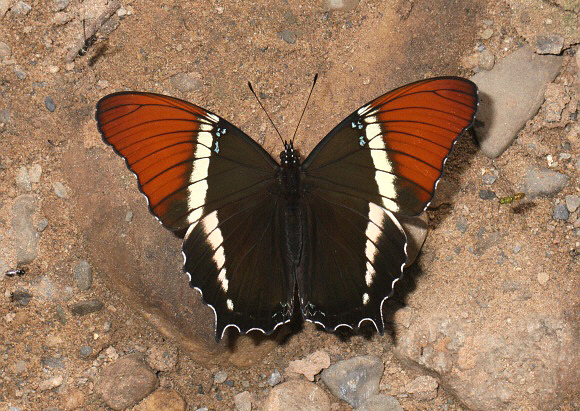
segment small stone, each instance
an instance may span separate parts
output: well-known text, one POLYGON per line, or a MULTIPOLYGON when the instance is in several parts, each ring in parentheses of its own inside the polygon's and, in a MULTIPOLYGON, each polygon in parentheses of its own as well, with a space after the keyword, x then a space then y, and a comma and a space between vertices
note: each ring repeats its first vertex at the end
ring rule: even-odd
POLYGON ((524 178, 524 192, 526 193, 526 197, 531 196, 529 197, 547 196, 555 194, 562 190, 566 185, 569 179, 567 175, 562 174, 558 172, 547 169, 543 169, 529 168, 524 178))
MULTIPOLYGON (((4 110, 0 110, 0 124, 6 124, 10 122, 11 114, 10 110, 6 109, 2 109, 4 110)), ((1 58, 0 60, 1 62, 1 58)))
POLYGON ((404 411, 396 398, 388 395, 380 394, 371 397, 360 406, 356 411, 404 411))
POLYGON ((155 391, 142 401, 138 406, 134 408, 134 411, 185 411, 187 405, 185 401, 176 390, 162 388, 155 391))
POLYGON ((98 80, 96 84, 97 89, 102 90, 109 87, 109 84, 107 80, 98 80))
POLYGON ((88 346, 84 345, 86 346, 81 346, 80 351, 80 353, 81 357, 85 358, 90 357, 93 353, 93 348, 90 346, 88 346))
POLYGON ((331 411, 330 402, 327 394, 323 390, 313 383, 300 380, 293 380, 278 385, 271 390, 268 396, 265 400, 262 409, 264 411, 297 410, 320 411, 331 411))
POLYGON ((545 272, 541 272, 537 274, 537 280, 541 285, 545 285, 548 281, 549 279, 549 275, 545 272))
POLYGON ((252 396, 248 391, 244 391, 240 393, 239 393, 234 396, 234 402, 236 409, 236 411, 251 411, 252 407, 252 396))
POLYGON ((513 246, 513 250, 514 254, 518 254, 521 250, 522 249, 522 245, 518 243, 517 243, 513 246))
POLYGON ((488 70, 486 71, 492 70, 495 64, 495 58, 494 54, 490 51, 486 49, 479 54, 479 67, 484 70, 488 70))
POLYGON ((29 291, 25 290, 19 290, 21 289, 14 291, 11 295, 11 301, 16 304, 23 306, 27 306, 32 298, 33 296, 29 291))
POLYGON ((38 389, 42 391, 44 391, 52 389, 60 386, 63 382, 63 377, 61 376, 57 376, 43 381, 39 383, 38 389))
POLYGON ((497 197, 494 191, 490 190, 480 190, 479 193, 479 198, 483 200, 489 200, 496 199, 497 197))
POLYGON ((203 87, 203 83, 199 74, 195 73, 179 73, 171 77, 170 82, 174 88, 184 93, 201 90, 203 87))
POLYGON ((89 263, 85 260, 81 260, 75 265, 74 270, 75 274, 75 278, 77 286, 80 290, 87 290, 91 288, 92 284, 92 269, 89 263))
MULTIPOLYGON (((53 66, 49 66, 48 69, 49 73, 54 74, 58 73, 60 70, 61 69, 57 66, 51 65, 53 66)), ((55 110, 50 110, 53 111, 55 110)))
POLYGON ((15 179, 17 188, 22 191, 31 191, 32 188, 29 173, 26 167, 22 165, 19 169, 15 179))
POLYGON ((127 211, 126 215, 125 216, 125 221, 127 222, 131 222, 133 218, 133 212, 131 211, 127 211))
POLYGON ((460 216, 462 217, 459 217, 456 223, 456 228, 463 234, 467 232, 469 227, 467 218, 464 216, 460 216))
POLYGON ((11 49, 9 45, 7 43, 0 41, 0 62, 1 62, 11 57, 11 49))
POLYGON ((53 0, 52 10, 56 12, 58 12, 64 10, 69 4, 69 0, 53 0))
POLYGON ((559 55, 562 51, 564 44, 564 38, 559 35, 540 35, 536 37, 536 53, 541 54, 550 54, 559 55))
POLYGON ((143 363, 141 354, 131 354, 103 368, 96 379, 95 386, 95 390, 98 394, 107 404, 107 405, 115 410, 124 410, 133 406, 152 393, 158 384, 158 380, 155 374, 143 363))
POLYGON ((437 395, 437 389, 439 385, 436 379, 430 376, 421 376, 416 378, 405 386, 405 391, 411 394, 416 398, 423 401, 426 401, 435 399, 437 395))
POLYGON ((86 300, 88 301, 83 301, 73 304, 69 308, 74 315, 81 316, 100 311, 104 307, 103 303, 98 300, 86 300))
POLYGON ((378 394, 379 383, 382 376, 384 367, 382 361, 379 357, 369 355, 356 357, 338 362, 322 372, 321 379, 335 396, 347 402, 356 408, 369 398, 374 395, 378 394))
POLYGON ((54 182, 53 184, 53 188, 56 195, 60 198, 66 198, 68 197, 67 190, 63 183, 59 182, 54 182))
POLYGON ((28 171, 29 176, 31 184, 32 183, 39 183, 42 173, 42 168, 40 164, 33 164, 28 171))
POLYGON ((10 370, 14 373, 17 374, 21 374, 25 373, 28 369, 28 363, 22 360, 17 360, 15 363, 10 366, 10 370))
POLYGON ((282 378, 280 373, 279 370, 275 370, 275 371, 271 373, 267 380, 268 386, 269 384, 272 388, 273 387, 277 385, 281 382, 282 378))
POLYGON ((62 358, 58 357, 45 357, 41 359, 41 361, 42 365, 49 368, 63 368, 64 366, 64 362, 62 358))
POLYGON ((341 11, 345 12, 354 10, 359 4, 359 0, 325 0, 325 5, 328 11, 341 11))
POLYGON ((314 381, 314 377, 322 371, 330 366, 330 357, 327 352, 320 350, 308 355, 305 359, 291 361, 285 371, 287 373, 295 373, 304 375, 309 381, 314 381))
POLYGON ((56 108, 56 104, 52 98, 53 97, 47 96, 45 99, 45 106, 50 112, 54 112, 56 108))
POLYGON ((490 28, 487 28, 482 32, 481 37, 483 40, 487 40, 491 38, 493 35, 494 31, 490 28))
POLYGON ((568 220, 569 216, 569 212, 565 204, 557 204, 553 209, 553 218, 556 220, 568 220))
POLYGON ((218 371, 214 376, 214 383, 216 384, 220 384, 224 383, 227 379, 228 375, 227 376, 227 372, 223 371, 218 371))
POLYGON ((297 37, 296 33, 290 30, 286 29, 280 32, 280 35, 283 40, 289 44, 295 44, 297 39, 297 37))
POLYGON ((11 12, 15 14, 26 15, 31 11, 32 7, 28 4, 23 1, 17 1, 15 5, 10 8, 11 12))
POLYGON ((567 208, 569 212, 575 212, 580 206, 580 197, 576 195, 566 195, 565 199, 566 205, 567 208))

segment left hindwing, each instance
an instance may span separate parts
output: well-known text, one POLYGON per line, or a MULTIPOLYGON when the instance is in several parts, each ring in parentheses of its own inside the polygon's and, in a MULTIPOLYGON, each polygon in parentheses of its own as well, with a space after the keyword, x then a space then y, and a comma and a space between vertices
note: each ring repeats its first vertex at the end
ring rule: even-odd
POLYGON ((377 98, 350 115, 326 136, 306 159, 302 166, 306 213, 308 217, 308 238, 303 265, 299 268, 297 278, 303 315, 308 320, 319 323, 332 330, 341 325, 357 328, 364 319, 373 321, 379 331, 383 332, 382 303, 392 292, 394 283, 400 278, 406 259, 406 236, 395 215, 414 216, 424 211, 433 196, 445 163, 454 143, 473 123, 478 101, 476 86, 471 81, 454 77, 440 77, 416 82, 402 87, 377 98))

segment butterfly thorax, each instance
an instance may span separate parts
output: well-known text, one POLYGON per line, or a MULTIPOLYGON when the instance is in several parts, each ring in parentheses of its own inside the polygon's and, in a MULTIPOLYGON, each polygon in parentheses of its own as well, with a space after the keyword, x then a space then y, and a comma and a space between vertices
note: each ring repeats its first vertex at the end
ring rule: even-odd
POLYGON ((284 200, 285 205, 284 214, 284 228, 286 236, 286 246, 287 256, 293 266, 298 266, 300 262, 302 254, 303 234, 303 223, 304 219, 301 195, 302 189, 301 179, 300 156, 298 151, 293 149, 293 142, 285 142, 284 146, 284 150, 280 155, 281 162, 278 177, 278 181, 280 189, 280 193, 284 200))

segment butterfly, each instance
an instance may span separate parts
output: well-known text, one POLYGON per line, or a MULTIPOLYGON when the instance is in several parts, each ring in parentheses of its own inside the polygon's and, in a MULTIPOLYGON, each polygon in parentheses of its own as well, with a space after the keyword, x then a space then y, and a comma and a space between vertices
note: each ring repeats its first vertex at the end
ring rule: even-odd
POLYGON ((184 271, 189 275, 190 285, 201 293, 203 301, 214 310, 216 339, 220 341, 228 328, 233 327, 243 334, 256 329, 268 335, 289 321, 297 309, 304 320, 318 324, 328 331, 343 327, 358 329, 363 322, 370 321, 381 335, 384 331, 382 306, 401 277, 407 258, 407 238, 397 216, 417 216, 423 212, 431 200, 454 142, 473 124, 478 104, 478 92, 475 83, 459 77, 439 77, 414 82, 384 94, 353 112, 324 137, 306 158, 302 159, 292 140, 285 142, 278 161, 240 129, 206 109, 173 97, 145 92, 120 92, 107 95, 97 103, 96 120, 104 141, 120 155, 137 178, 140 191, 146 196, 151 213, 167 228, 183 238, 184 271))

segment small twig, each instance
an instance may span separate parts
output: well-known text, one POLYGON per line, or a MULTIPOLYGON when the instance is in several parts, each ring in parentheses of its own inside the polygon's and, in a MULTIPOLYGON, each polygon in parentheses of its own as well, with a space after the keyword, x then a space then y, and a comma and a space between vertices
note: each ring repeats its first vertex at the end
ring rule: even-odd
POLYGON ((70 49, 65 58, 65 62, 68 63, 73 62, 78 55, 79 57, 79 52, 85 45, 87 39, 92 37, 105 22, 121 7, 120 0, 114 0, 109 4, 104 12, 91 24, 86 28, 86 33, 83 34, 83 38, 80 38, 72 48, 70 49))

